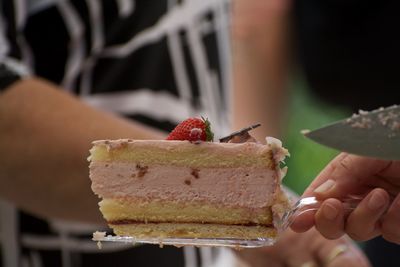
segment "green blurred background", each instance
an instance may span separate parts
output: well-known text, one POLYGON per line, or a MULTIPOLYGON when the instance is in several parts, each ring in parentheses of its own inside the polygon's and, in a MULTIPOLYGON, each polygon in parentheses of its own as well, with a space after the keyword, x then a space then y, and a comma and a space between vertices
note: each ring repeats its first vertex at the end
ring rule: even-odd
POLYGON ((345 118, 352 114, 349 110, 343 109, 326 104, 317 99, 310 94, 306 83, 300 78, 294 78, 290 86, 291 96, 289 111, 289 120, 283 138, 283 144, 289 151, 291 155, 285 162, 288 167, 288 171, 283 183, 296 192, 300 194, 304 191, 307 186, 323 168, 324 166, 338 154, 338 151, 327 148, 311 141, 304 137, 300 132, 304 129, 315 129, 338 120, 345 118))

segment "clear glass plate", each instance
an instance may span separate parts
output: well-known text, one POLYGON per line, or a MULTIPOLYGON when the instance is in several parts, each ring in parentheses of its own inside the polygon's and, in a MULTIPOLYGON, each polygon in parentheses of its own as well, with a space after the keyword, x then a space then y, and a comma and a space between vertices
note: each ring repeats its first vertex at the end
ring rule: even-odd
POLYGON ((134 237, 126 236, 118 236, 108 235, 103 237, 93 237, 92 241, 104 242, 122 242, 136 244, 154 244, 162 246, 167 245, 171 245, 179 247, 186 246, 206 246, 219 247, 244 248, 254 248, 268 246, 272 245, 277 241, 273 238, 262 238, 247 240, 225 238, 227 239, 215 238, 159 238, 139 239, 134 237))

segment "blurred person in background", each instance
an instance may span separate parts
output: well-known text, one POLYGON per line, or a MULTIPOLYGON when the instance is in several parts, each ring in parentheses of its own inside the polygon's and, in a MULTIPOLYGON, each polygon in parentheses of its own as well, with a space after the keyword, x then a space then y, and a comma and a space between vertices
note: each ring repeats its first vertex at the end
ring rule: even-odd
MULTIPOLYGON (((231 60, 229 32, 230 8, 229 1, 57 1, 1 1, 0 46, 0 162, 0 197, 8 201, 1 206, 1 238, 4 266, 124 266, 130 264, 142 266, 233 266, 239 262, 228 250, 164 247, 142 245, 131 249, 131 245, 105 244, 100 251, 87 234, 105 227, 97 206, 98 198, 91 192, 86 159, 92 140, 125 138, 146 139, 162 139, 178 122, 191 116, 205 115, 213 122, 217 137, 250 122, 260 121, 266 126, 257 133, 258 138, 268 135, 278 135, 278 128, 272 127, 278 120, 274 114, 267 118, 264 108, 266 100, 273 99, 268 94, 280 90, 262 91, 246 91, 252 87, 244 72, 242 78, 234 76, 235 91, 231 92, 232 88, 230 66, 241 66, 243 62, 238 49, 252 39, 234 37, 235 51, 231 60)), ((342 266, 369 266, 361 252, 345 238, 329 242, 314 230, 300 235, 288 230, 275 247, 240 252, 242 264, 280 266, 311 266, 324 264, 329 267, 342 266)), ((286 50, 280 50, 280 44, 286 44, 281 26, 285 26, 288 8, 284 7, 266 22, 278 23, 269 29, 270 42, 267 67, 271 72, 264 83, 274 89, 284 89, 285 77, 275 77, 274 71, 279 63, 278 74, 285 72, 286 50)), ((275 7, 266 5, 262 11, 278 11, 275 7)), ((245 13, 247 5, 235 10, 245 13)), ((239 32, 247 29, 238 27, 239 32)))
MULTIPOLYGON (((243 71, 247 71, 247 80, 251 84, 249 88, 259 87, 270 90, 264 110, 277 119, 277 114, 284 114, 286 99, 288 95, 301 98, 289 110, 286 117, 291 124, 302 125, 296 132, 297 136, 300 129, 322 126, 323 122, 318 122, 322 114, 328 118, 324 123, 348 116, 359 110, 369 110, 400 103, 400 83, 397 73, 400 60, 400 39, 397 35, 400 24, 400 19, 397 13, 400 4, 395 1, 383 1, 378 3, 371 1, 304 1, 300 0, 286 1, 274 1, 278 8, 286 5, 290 6, 292 13, 290 22, 286 29, 280 28, 280 24, 257 20, 255 14, 262 12, 261 3, 254 1, 253 10, 247 13, 254 23, 240 32, 245 35, 253 35, 252 41, 241 47, 242 51, 247 51, 247 64, 238 69, 236 74, 244 75, 243 71), (278 56, 277 49, 268 50, 272 36, 265 33, 271 28, 278 32, 289 32, 289 38, 281 39, 286 41, 276 46, 279 49, 290 43, 289 57, 294 60, 294 71, 301 74, 307 85, 307 91, 295 92, 305 86, 296 80, 291 91, 279 91, 280 87, 268 86, 269 74, 274 73, 273 81, 288 75, 281 67, 281 61, 275 61, 275 66, 267 63, 278 56), (342 110, 329 120, 330 110, 342 110), (306 105, 298 105, 301 103, 314 104, 316 108, 312 109, 306 105), (305 96, 314 100, 309 102, 302 100, 305 96), (313 119, 318 119, 313 124, 309 121, 313 119)), ((287 184, 294 184, 293 180, 302 177, 309 179, 309 169, 315 168, 313 163, 317 162, 322 167, 334 157, 326 158, 324 165, 317 158, 323 158, 325 153, 318 153, 318 145, 310 149, 304 140, 293 140, 283 137, 293 157, 288 160, 289 171, 287 184), (296 166, 297 162, 302 162, 302 166, 296 166)), ((384 241, 381 237, 365 243, 365 250, 375 266, 399 266, 400 262, 398 245, 384 241)), ((288 137, 293 137, 293 126, 289 125, 282 135, 288 137)), ((296 181, 298 193, 307 185, 307 179, 302 183, 296 181)), ((265 16, 280 16, 279 11, 271 13, 265 12, 265 16)), ((272 128, 281 129, 280 123, 276 123, 272 128)), ((393 241, 398 239, 386 236, 393 241)), ((247 91, 248 95, 253 95, 247 91)))

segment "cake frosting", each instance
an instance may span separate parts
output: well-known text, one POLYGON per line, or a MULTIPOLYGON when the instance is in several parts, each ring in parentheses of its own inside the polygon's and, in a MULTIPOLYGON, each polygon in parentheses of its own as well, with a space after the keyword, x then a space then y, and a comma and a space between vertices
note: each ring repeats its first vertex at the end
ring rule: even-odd
POLYGON ((124 139, 94 141, 90 159, 90 175, 93 191, 102 199, 99 205, 104 217, 117 234, 147 237, 208 237, 246 238, 269 237, 276 235, 274 220, 286 206, 286 200, 280 188, 285 170, 280 168, 280 163, 288 153, 277 139, 267 139, 267 144, 253 143, 225 143, 151 140, 136 140, 124 139))

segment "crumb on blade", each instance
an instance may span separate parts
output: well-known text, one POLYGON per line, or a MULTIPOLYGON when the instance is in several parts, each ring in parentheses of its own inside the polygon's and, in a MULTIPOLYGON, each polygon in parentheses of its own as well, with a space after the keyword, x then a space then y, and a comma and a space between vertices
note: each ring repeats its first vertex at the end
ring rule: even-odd
POLYGON ((360 109, 358 113, 360 115, 366 115, 370 112, 363 110, 362 110, 360 109))
POLYGON ((362 118, 362 119, 351 124, 351 127, 355 128, 366 129, 370 129, 372 127, 372 123, 371 119, 367 118, 362 118))
POLYGON ((299 132, 304 135, 305 134, 307 134, 311 132, 309 129, 303 129, 299 132))

